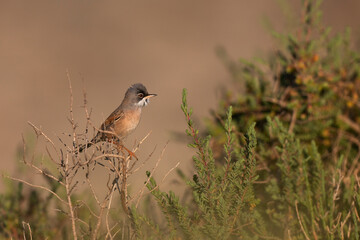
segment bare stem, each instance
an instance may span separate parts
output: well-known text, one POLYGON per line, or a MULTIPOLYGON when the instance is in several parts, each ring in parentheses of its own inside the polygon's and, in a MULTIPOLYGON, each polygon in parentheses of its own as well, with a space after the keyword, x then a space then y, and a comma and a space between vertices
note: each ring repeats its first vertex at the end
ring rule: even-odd
POLYGON ((72 225, 72 229, 74 240, 77 240, 76 225, 75 216, 73 207, 71 199, 71 185, 70 187, 71 181, 68 176, 69 164, 69 156, 67 153, 66 162, 64 167, 65 173, 65 186, 67 198, 70 215, 72 225))

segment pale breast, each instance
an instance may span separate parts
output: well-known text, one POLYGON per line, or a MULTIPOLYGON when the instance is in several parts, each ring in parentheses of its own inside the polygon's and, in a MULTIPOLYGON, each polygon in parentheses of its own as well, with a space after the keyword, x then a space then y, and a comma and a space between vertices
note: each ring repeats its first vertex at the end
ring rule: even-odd
POLYGON ((125 137, 132 132, 133 132, 138 125, 140 120, 141 112, 141 108, 138 108, 138 109, 130 111, 125 112, 124 117, 115 122, 115 131, 118 136, 125 137))

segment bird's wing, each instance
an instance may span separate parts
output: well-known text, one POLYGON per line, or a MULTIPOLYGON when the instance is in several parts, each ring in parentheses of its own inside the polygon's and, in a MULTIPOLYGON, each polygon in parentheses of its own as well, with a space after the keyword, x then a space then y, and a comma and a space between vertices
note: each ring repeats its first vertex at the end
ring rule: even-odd
POLYGON ((123 111, 115 110, 105 121, 101 126, 101 129, 104 130, 112 130, 114 126, 114 123, 118 121, 119 120, 124 117, 124 113, 123 111))
MULTIPOLYGON (((119 110, 120 109, 116 109, 113 113, 111 113, 108 117, 103 123, 100 127, 100 129, 94 138, 91 140, 92 144, 97 143, 97 142, 106 140, 109 136, 108 134, 104 133, 104 131, 113 131, 114 125, 114 123, 124 117, 124 112, 119 110)), ((111 136, 110 137, 111 139, 111 136)))

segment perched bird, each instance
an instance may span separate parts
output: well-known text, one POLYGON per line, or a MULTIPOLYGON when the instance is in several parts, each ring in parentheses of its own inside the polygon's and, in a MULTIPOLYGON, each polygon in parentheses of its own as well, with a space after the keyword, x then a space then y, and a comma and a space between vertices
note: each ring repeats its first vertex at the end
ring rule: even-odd
POLYGON ((101 126, 95 137, 88 143, 80 146, 78 151, 81 152, 92 145, 97 143, 101 141, 107 141, 111 142, 118 143, 126 150, 127 150, 130 156, 136 156, 121 143, 122 140, 132 132, 134 131, 138 124, 140 120, 142 108, 148 104, 151 97, 157 96, 157 94, 149 94, 146 88, 143 84, 139 83, 133 85, 126 91, 125 96, 122 102, 119 107, 112 112, 101 126))

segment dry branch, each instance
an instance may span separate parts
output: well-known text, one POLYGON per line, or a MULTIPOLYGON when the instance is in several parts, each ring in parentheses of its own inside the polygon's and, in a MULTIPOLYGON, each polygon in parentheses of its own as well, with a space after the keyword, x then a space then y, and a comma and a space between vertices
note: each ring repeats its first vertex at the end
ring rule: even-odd
MULTIPOLYGON (((60 143, 60 147, 39 127, 28 121, 28 123, 34 131, 38 141, 44 138, 46 145, 46 153, 49 157, 49 163, 54 165, 56 170, 48 171, 43 168, 41 164, 36 163, 34 154, 31 161, 28 160, 26 154, 26 144, 23 138, 23 149, 24 153, 23 160, 24 164, 47 178, 57 182, 62 193, 58 193, 58 190, 52 190, 51 186, 41 186, 18 178, 7 176, 10 180, 21 182, 31 187, 40 189, 50 193, 60 202, 66 206, 66 210, 57 209, 69 217, 73 240, 81 238, 78 224, 82 224, 87 228, 92 239, 97 239, 99 235, 106 236, 107 239, 112 239, 122 230, 124 235, 124 225, 120 226, 118 222, 112 222, 110 215, 110 211, 114 198, 114 191, 120 192, 120 199, 122 207, 127 219, 131 216, 129 212, 129 206, 133 200, 137 197, 136 207, 138 207, 144 191, 145 186, 153 175, 163 157, 167 144, 164 147, 152 170, 151 174, 142 188, 138 193, 133 196, 129 196, 127 189, 129 185, 129 177, 141 169, 144 165, 153 155, 155 148, 144 161, 134 159, 122 152, 123 146, 116 142, 111 143, 97 144, 90 155, 88 149, 81 153, 77 152, 82 143, 88 144, 89 135, 89 127, 93 128, 94 132, 98 131, 108 134, 113 135, 114 139, 119 137, 113 132, 100 129, 95 126, 90 119, 91 113, 88 109, 85 89, 83 89, 83 99, 86 124, 84 132, 80 131, 77 123, 74 117, 74 100, 72 84, 69 72, 66 73, 69 85, 70 98, 69 107, 69 116, 67 119, 71 128, 71 133, 57 138, 60 143), (90 178, 98 167, 103 168, 108 176, 108 182, 101 190, 107 189, 104 196, 98 192, 90 178), (74 194, 78 188, 79 183, 85 184, 95 202, 95 207, 91 206, 88 199, 82 199, 74 200, 74 194), (88 222, 78 216, 79 209, 85 210, 94 221, 88 222)), ((136 144, 131 151, 135 153, 148 138, 152 132, 150 132, 136 144)), ((179 161, 175 166, 168 171, 163 178, 162 182, 180 163, 179 161)), ((30 225, 27 226, 31 235, 30 225)), ((132 224, 128 224, 130 228, 132 224)))

